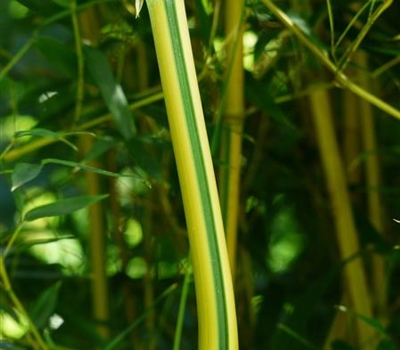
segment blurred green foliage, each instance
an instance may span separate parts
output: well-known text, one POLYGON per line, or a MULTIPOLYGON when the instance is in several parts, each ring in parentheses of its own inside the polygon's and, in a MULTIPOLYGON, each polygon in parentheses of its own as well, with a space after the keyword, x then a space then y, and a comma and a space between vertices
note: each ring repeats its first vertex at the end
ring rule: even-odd
MULTIPOLYGON (((122 1, 78 1, 78 10, 95 8, 97 16, 99 43, 96 47, 83 36, 83 95, 81 119, 73 120, 79 81, 75 38, 69 6, 74 1, 1 0, 0 5, 0 124, 1 142, 0 213, 1 253, 13 290, 50 349, 171 349, 173 341, 181 291, 189 252, 179 188, 168 131, 148 16, 145 7, 136 21, 122 1), (91 276, 89 236, 93 234, 88 219, 88 205, 100 199, 107 236, 104 257, 108 285, 110 315, 105 325, 111 331, 107 339, 98 332, 98 321, 92 317, 90 280, 91 276), (98 197, 86 197, 87 181, 84 174, 88 171, 100 176, 101 190, 98 197), (82 154, 80 139, 82 131, 94 140, 88 154, 82 154), (97 169, 88 165, 89 160, 97 160, 97 169)), ((321 72, 320 62, 295 38, 291 36, 261 2, 254 0, 246 4, 246 31, 254 38, 245 47, 250 60, 245 73, 247 118, 244 132, 238 270, 236 282, 238 320, 241 349, 321 349, 324 345, 343 290, 340 277, 343 262, 339 261, 329 204, 308 109, 302 97, 318 85, 330 89, 339 141, 342 136, 342 90, 332 85, 332 76, 321 72)), ((351 195, 362 200, 354 201, 363 258, 367 267, 371 264, 367 252, 371 244, 385 257, 388 298, 386 325, 375 320, 369 324, 385 335, 376 349, 394 349, 400 347, 400 283, 399 224, 391 219, 400 219, 400 123, 376 109, 376 133, 382 177, 380 188, 369 189, 364 182, 350 184, 351 195), (377 232, 370 223, 364 198, 368 191, 380 191, 384 208, 385 232, 377 232)), ((219 18, 213 18, 218 1, 187 1, 187 9, 210 139, 214 132, 214 118, 218 113, 225 82, 221 78, 225 63, 218 44, 224 40, 219 18)), ((400 2, 395 2, 376 22, 360 46, 370 59, 367 74, 376 81, 375 94, 400 109, 400 79, 398 18, 400 2)), ((281 1, 277 2, 312 40, 329 55, 331 35, 337 38, 346 33, 335 53, 341 55, 356 37, 361 26, 368 21, 368 11, 359 15, 355 26, 348 26, 357 13, 354 6, 365 2, 332 1, 335 33, 331 33, 325 1, 281 1)), ((2 280, 0 306, 0 349, 31 349, 33 342, 27 319, 17 309, 2 280)), ((181 349, 194 349, 197 345, 196 309, 194 287, 191 282, 187 301, 181 349)), ((347 341, 336 338, 330 349, 354 349, 347 341)), ((368 155, 361 153, 356 161, 360 168, 368 155)), ((369 1, 371 9, 380 2, 369 1)), ((221 166, 216 155, 215 167, 221 166)))

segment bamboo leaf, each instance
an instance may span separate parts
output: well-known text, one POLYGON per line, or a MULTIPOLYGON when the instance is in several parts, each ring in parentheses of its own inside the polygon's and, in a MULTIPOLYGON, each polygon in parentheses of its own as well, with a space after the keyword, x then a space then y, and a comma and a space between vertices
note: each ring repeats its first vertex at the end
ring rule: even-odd
POLYGON ((299 343, 303 344, 306 349, 314 349, 314 350, 318 349, 318 347, 311 343, 297 332, 289 327, 282 323, 279 323, 278 326, 279 329, 286 333, 290 336, 297 340, 299 343))
POLYGON ((144 0, 135 0, 135 4, 136 18, 139 17, 140 12, 144 2, 144 0))
POLYGON ((71 0, 50 0, 53 2, 62 7, 69 8, 69 6, 71 2, 71 0))
POLYGON ((37 177, 37 175, 41 172, 42 166, 43 165, 38 164, 22 163, 18 163, 15 168, 13 172, 11 177, 12 185, 11 191, 14 191, 26 183, 32 180, 37 177))
POLYGON ((59 290, 61 285, 60 283, 56 283, 42 292, 39 296, 35 301, 30 311, 30 315, 34 323, 38 328, 42 328, 47 325, 48 321, 50 317, 54 312, 55 308, 57 304, 59 290))
POLYGON ((67 136, 77 135, 88 134, 94 136, 95 136, 95 134, 88 132, 83 132, 79 131, 73 132, 55 132, 47 129, 39 128, 34 128, 36 129, 18 131, 14 133, 14 137, 33 136, 45 137, 52 138, 59 138, 67 136))
POLYGON ((72 143, 65 139, 66 136, 78 135, 87 134, 94 136, 95 136, 95 134, 88 132, 54 132, 50 130, 39 128, 35 128, 35 129, 19 131, 15 132, 14 135, 15 138, 26 136, 36 136, 46 138, 58 139, 60 141, 66 144, 74 150, 76 151, 78 150, 76 146, 72 143))
POLYGON ((90 47, 84 47, 84 51, 88 70, 99 88, 105 102, 110 111, 115 119, 116 124, 121 134, 125 140, 131 139, 136 133, 136 129, 131 111, 130 111, 127 99, 120 85, 116 81, 106 57, 102 52, 90 47))
POLYGON ((82 209, 103 199, 109 196, 107 195, 98 195, 96 196, 84 196, 74 197, 57 201, 50 204, 45 205, 37 207, 29 211, 25 215, 24 220, 28 221, 32 221, 36 220, 40 218, 57 216, 66 215, 78 210, 82 209))
POLYGON ((18 0, 18 2, 19 2, 28 8, 38 13, 49 15, 53 14, 59 11, 61 7, 57 6, 54 2, 46 2, 46 6, 43 6, 43 4, 42 0, 18 0))
POLYGON ((122 174, 108 171, 90 166, 81 163, 70 161, 58 159, 49 158, 47 159, 41 160, 43 165, 51 163, 56 164, 67 166, 80 169, 83 170, 88 171, 102 175, 112 177, 129 177, 136 178, 145 182, 148 187, 151 187, 150 183, 141 177, 137 175, 127 174, 122 174))
POLYGON ((70 49, 65 44, 60 41, 50 37, 42 36, 35 39, 35 45, 40 51, 48 60, 51 64, 55 66, 58 70, 69 77, 74 78, 77 74, 76 63, 76 56, 74 52, 70 49))

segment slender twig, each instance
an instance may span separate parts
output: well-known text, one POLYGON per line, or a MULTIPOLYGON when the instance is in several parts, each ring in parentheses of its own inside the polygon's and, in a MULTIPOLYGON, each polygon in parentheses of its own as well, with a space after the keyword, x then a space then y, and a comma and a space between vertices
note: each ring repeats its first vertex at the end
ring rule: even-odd
POLYGON ((340 71, 338 66, 333 63, 329 58, 326 52, 317 47, 312 41, 291 19, 288 15, 279 8, 270 0, 261 0, 279 20, 317 57, 321 60, 321 61, 329 70, 335 74, 335 80, 340 86, 345 87, 357 95, 393 117, 400 119, 400 111, 373 94, 367 91, 349 79, 344 73, 340 71))

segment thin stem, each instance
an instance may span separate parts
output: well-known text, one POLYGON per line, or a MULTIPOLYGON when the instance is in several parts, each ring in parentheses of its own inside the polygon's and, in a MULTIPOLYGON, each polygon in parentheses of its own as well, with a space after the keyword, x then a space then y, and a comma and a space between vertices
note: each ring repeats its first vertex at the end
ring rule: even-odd
POLYGON ((7 256, 18 236, 23 226, 23 221, 17 227, 3 252, 2 256, 0 256, 0 277, 3 283, 3 287, 5 291, 16 308, 23 318, 28 322, 29 330, 36 342, 36 344, 31 344, 33 348, 38 349, 47 350, 48 348, 30 317, 28 313, 14 292, 8 275, 6 269, 5 264, 5 260, 7 256))
POLYGON ((393 1, 394 0, 385 0, 382 4, 376 11, 375 13, 370 15, 366 24, 364 25, 354 41, 351 44, 343 55, 338 64, 340 70, 344 70, 349 62, 350 62, 351 58, 354 53, 358 48, 365 37, 375 22, 385 10, 389 8, 393 1))
MULTIPOLYGON (((185 274, 180 301, 179 305, 177 323, 175 330, 175 333, 173 346, 173 350, 180 350, 182 332, 187 301, 188 295, 192 274, 191 268, 189 266, 185 266, 185 274)), ((188 261, 189 264, 189 258, 188 261)))
POLYGON ((346 28, 340 36, 338 40, 335 45, 335 50, 339 47, 342 42, 353 25, 358 19, 368 6, 370 1, 367 1, 356 14, 351 20, 349 24, 348 24, 346 28))
POLYGON ((0 79, 3 79, 8 72, 13 68, 26 53, 31 47, 35 40, 38 33, 38 31, 35 31, 32 36, 19 50, 12 58, 8 63, 0 72, 0 79))
POLYGON ((382 74, 386 71, 400 63, 400 55, 395 57, 386 63, 381 66, 371 73, 371 77, 374 78, 376 78, 382 74))
POLYGON ((347 88, 354 93, 378 108, 395 118, 400 119, 400 111, 361 87, 350 80, 343 72, 339 71, 339 67, 330 60, 327 54, 316 46, 287 15, 270 0, 261 0, 279 20, 307 47, 315 56, 319 58, 328 69, 335 74, 335 80, 340 85, 347 88))
MULTIPOLYGON (((24 145, 17 149, 9 151, 10 147, 7 148, 7 153, 5 150, 0 156, 0 161, 9 162, 13 161, 21 157, 39 149, 46 146, 59 141, 59 139, 53 138, 41 138, 43 139, 36 140, 24 145)), ((108 113, 94 119, 73 128, 72 127, 72 131, 82 131, 87 130, 107 122, 113 119, 112 115, 108 113)), ((157 92, 150 96, 133 103, 129 106, 131 110, 136 110, 140 108, 151 104, 157 101, 162 100, 163 96, 163 92, 157 92)))
POLYGON ((335 59, 335 36, 334 19, 332 10, 331 1, 330 0, 326 0, 327 6, 328 15, 330 28, 330 33, 331 49, 331 53, 334 59, 335 59))

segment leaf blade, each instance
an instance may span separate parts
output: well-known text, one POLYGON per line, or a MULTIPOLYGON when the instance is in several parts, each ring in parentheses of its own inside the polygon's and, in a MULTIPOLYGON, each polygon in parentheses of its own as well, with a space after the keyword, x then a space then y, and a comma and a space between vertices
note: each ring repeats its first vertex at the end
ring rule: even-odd
POLYGON ((136 133, 136 129, 131 111, 130 111, 127 99, 120 85, 116 81, 113 74, 107 59, 102 52, 90 47, 85 47, 84 50, 87 67, 91 75, 99 89, 108 108, 115 119, 118 129, 125 140, 131 139, 136 133))
POLYGON ((81 196, 64 199, 48 204, 37 207, 29 211, 25 214, 24 221, 33 221, 41 218, 57 216, 66 215, 78 210, 82 209, 103 199, 109 196, 107 195, 85 196, 81 196))
POLYGON ((18 163, 15 168, 13 172, 11 177, 12 185, 11 190, 12 192, 19 188, 26 183, 32 180, 38 176, 42 169, 43 165, 39 164, 23 163, 18 163))

